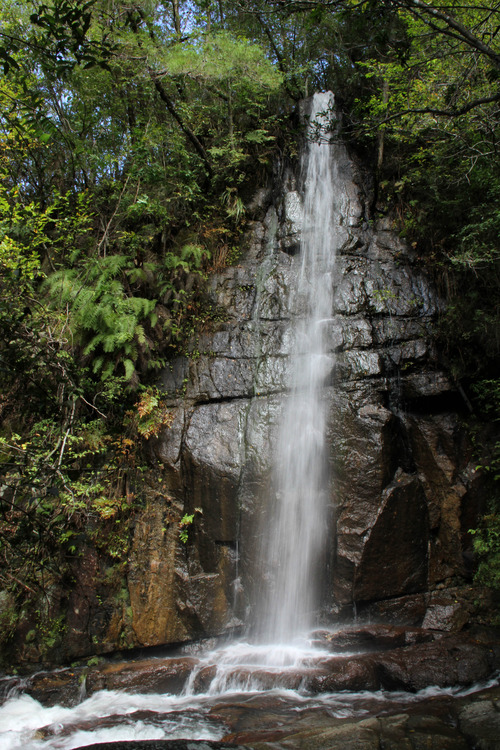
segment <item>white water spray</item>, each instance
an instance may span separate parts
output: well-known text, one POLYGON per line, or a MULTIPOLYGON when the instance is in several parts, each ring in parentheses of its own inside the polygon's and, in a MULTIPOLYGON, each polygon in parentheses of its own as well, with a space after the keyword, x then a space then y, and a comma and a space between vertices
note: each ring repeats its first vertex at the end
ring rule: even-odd
POLYGON ((262 552, 268 584, 259 618, 259 627, 263 640, 276 643, 287 642, 312 626, 318 595, 319 564, 323 553, 327 525, 328 485, 325 433, 326 429, 326 411, 323 388, 335 365, 327 346, 328 324, 332 322, 333 282, 336 248, 336 225, 340 224, 339 207, 342 202, 342 185, 336 185, 335 166, 330 140, 331 120, 334 100, 331 92, 314 94, 308 131, 309 139, 305 168, 305 187, 302 236, 296 287, 291 294, 291 310, 295 325, 295 350, 292 360, 291 393, 284 407, 276 454, 274 479, 275 499, 263 538, 262 552))

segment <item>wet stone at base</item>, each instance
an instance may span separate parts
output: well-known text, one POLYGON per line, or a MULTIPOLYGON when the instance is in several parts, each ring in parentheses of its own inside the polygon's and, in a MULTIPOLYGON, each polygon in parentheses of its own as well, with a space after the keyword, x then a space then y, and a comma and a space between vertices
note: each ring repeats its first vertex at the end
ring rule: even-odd
POLYGON ((231 744, 215 742, 211 742, 203 740, 198 741, 194 740, 175 740, 171 741, 167 740, 148 740, 144 741, 133 741, 121 742, 101 743, 93 745, 87 745, 81 748, 75 748, 75 750, 84 750, 84 747, 89 747, 95 750, 246 750, 243 746, 231 744))

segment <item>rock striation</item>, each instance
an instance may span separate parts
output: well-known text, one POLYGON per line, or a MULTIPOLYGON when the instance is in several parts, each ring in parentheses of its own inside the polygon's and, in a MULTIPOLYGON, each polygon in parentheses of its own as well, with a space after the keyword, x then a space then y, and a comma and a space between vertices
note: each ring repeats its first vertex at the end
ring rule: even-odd
MULTIPOLYGON (((336 174, 343 187, 342 223, 336 235, 337 271, 334 278, 335 316, 326 322, 332 366, 325 373, 323 396, 328 413, 331 479, 329 544, 324 585, 324 616, 349 619, 354 613, 403 624, 447 629, 450 618, 464 625, 474 608, 444 592, 440 602, 431 591, 448 588, 469 576, 467 529, 477 510, 479 481, 460 419, 466 403, 440 366, 430 333, 441 303, 410 249, 395 232, 388 218, 370 223, 360 173, 343 148, 338 148, 336 174)), ((151 447, 166 477, 169 492, 185 513, 195 513, 187 545, 180 550, 176 539, 165 540, 143 560, 141 534, 150 539, 156 535, 154 514, 140 523, 130 562, 129 583, 137 643, 146 644, 187 640, 220 631, 249 620, 263 573, 256 558, 258 523, 268 487, 279 418, 288 390, 288 361, 292 344, 292 323, 288 300, 297 264, 302 216, 300 169, 283 166, 272 187, 258 192, 248 207, 248 230, 239 262, 210 278, 210 302, 225 311, 224 322, 197 337, 190 356, 177 358, 162 375, 162 388, 170 395, 174 420, 151 447), (165 594, 151 571, 154 564, 167 566, 160 576, 169 592, 165 594)))

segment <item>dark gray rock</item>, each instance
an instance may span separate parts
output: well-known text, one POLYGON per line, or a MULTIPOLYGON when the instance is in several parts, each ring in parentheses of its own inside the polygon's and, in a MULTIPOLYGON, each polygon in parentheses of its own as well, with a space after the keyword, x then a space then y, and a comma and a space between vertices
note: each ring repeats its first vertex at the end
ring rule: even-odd
POLYGON ((364 531, 363 550, 354 581, 354 601, 364 601, 408 594, 424 589, 427 581, 427 551, 429 540, 429 522, 423 489, 418 478, 400 472, 383 492, 376 518, 371 528, 364 531))
POLYGON ((491 651, 486 647, 471 640, 463 640, 455 638, 444 638, 431 643, 409 646, 398 651, 387 653, 377 659, 378 675, 382 685, 387 689, 417 691, 431 685, 440 687, 465 686, 484 680, 491 675, 494 668, 494 660, 491 651))
POLYGON ((460 729, 470 742, 472 746, 478 750, 499 750, 500 746, 500 691, 498 690, 483 694, 482 699, 467 704, 459 710, 458 715, 460 729))

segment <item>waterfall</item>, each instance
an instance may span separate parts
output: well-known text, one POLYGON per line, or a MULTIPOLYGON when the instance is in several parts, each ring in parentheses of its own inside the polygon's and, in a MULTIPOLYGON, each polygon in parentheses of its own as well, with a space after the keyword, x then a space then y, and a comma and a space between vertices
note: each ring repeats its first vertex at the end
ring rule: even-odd
MULTIPOLYGON (((453 457, 440 457, 442 439, 452 445, 457 423, 415 418, 415 461, 423 448, 432 459, 430 473, 423 467, 422 479, 399 468, 381 493, 380 478, 393 463, 394 413, 382 406, 383 373, 368 363, 370 354, 380 357, 377 347, 404 352, 416 331, 415 352, 425 323, 414 305, 415 276, 409 267, 398 268, 402 246, 384 229, 380 238, 361 227, 362 212, 345 148, 329 142, 333 94, 316 94, 312 103, 307 151, 303 161, 303 201, 295 193, 289 203, 302 221, 300 254, 288 257, 275 251, 277 217, 273 207, 269 214, 266 256, 257 273, 256 338, 262 346, 254 360, 263 362, 272 348, 279 348, 272 389, 249 403, 246 396, 234 410, 247 428, 251 490, 240 496, 249 526, 241 546, 256 535, 252 514, 262 511, 256 496, 268 479, 266 450, 273 453, 274 469, 257 552, 265 576, 255 614, 257 637, 250 642, 208 640, 187 643, 166 655, 136 652, 127 662, 84 663, 55 671, 0 678, 0 746, 6 750, 71 750, 78 747, 173 747, 313 747, 320 749, 371 745, 455 747, 478 746, 490 739, 489 724, 497 718, 498 678, 497 640, 471 641, 469 635, 435 639, 436 627, 448 627, 448 608, 456 615, 470 606, 469 594, 455 587, 431 593, 422 627, 360 624, 344 630, 332 622, 306 639, 300 637, 314 627, 324 575, 332 478, 328 473, 330 433, 337 432, 327 404, 353 404, 353 427, 347 425, 345 475, 351 481, 349 518, 340 519, 349 545, 366 519, 369 541, 379 532, 376 551, 368 546, 343 548, 366 555, 362 569, 372 582, 388 575, 388 566, 379 566, 392 545, 395 569, 407 568, 406 592, 425 592, 425 580, 412 578, 412 568, 426 572, 429 538, 424 482, 433 490, 433 467, 453 457), (339 342, 375 383, 351 381, 348 390, 332 393, 333 351, 339 342), (401 294, 394 320, 374 294, 383 284, 401 294), (281 367, 286 358, 290 378, 278 430, 276 414, 281 367), (356 257, 338 259, 345 278, 336 269, 336 251, 355 249, 356 235, 372 242, 356 257), (380 314, 378 333, 365 305, 369 289, 380 314), (282 295, 276 308, 270 304, 276 289, 270 281, 279 265, 284 272, 276 275, 282 295), (385 430, 391 442, 389 462, 386 457, 385 430), (287 278, 291 297, 285 315, 287 278), (266 441, 277 427, 275 446, 266 441), (290 327, 280 336, 284 319, 290 327), (451 721, 442 722, 444 709, 451 721)), ((374 587, 374 610, 391 622, 399 615, 412 622, 421 617, 424 595, 374 587)), ((198 628, 206 625, 198 616, 197 597, 219 607, 215 573, 198 575, 200 562, 197 558, 185 601, 177 600, 198 628)), ((212 452, 198 455, 197 471, 230 462, 215 455, 218 450, 231 458, 234 430, 216 432, 210 444, 208 428, 202 430, 212 452)), ((255 572, 252 555, 238 569, 239 547, 221 561, 235 572, 234 595, 241 599, 255 572)), ((246 356, 246 320, 236 336, 223 330, 224 345, 246 356)), ((429 323, 438 309, 423 285, 429 323)), ((201 477, 202 489, 215 498, 216 488, 201 477)), ((255 254, 245 283, 263 258, 255 254)), ((160 579, 168 567, 166 556, 157 565, 160 579)), ((183 426, 185 443, 193 451, 193 440, 183 426)), ((414 374, 428 382, 429 369, 414 374)), ((193 421, 192 404, 188 401, 189 420, 193 421)), ((187 471, 195 470, 193 453, 187 471)), ((217 420, 206 418, 212 428, 217 420)))
POLYGON ((262 556, 266 570, 267 588, 263 596, 258 628, 263 640, 276 643, 288 641, 313 625, 314 611, 318 604, 319 564, 323 556, 327 525, 328 487, 326 444, 326 409, 323 386, 328 383, 334 364, 332 353, 328 349, 328 334, 332 319, 333 277, 335 266, 335 225, 340 222, 338 207, 341 203, 341 196, 336 195, 335 165, 329 136, 333 106, 333 95, 328 92, 314 94, 308 129, 308 148, 304 157, 303 172, 305 176, 302 236, 295 287, 291 292, 291 315, 294 332, 295 347, 291 360, 291 388, 284 404, 276 449, 270 517, 265 520, 266 529, 262 534, 263 543, 262 556))

